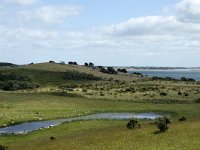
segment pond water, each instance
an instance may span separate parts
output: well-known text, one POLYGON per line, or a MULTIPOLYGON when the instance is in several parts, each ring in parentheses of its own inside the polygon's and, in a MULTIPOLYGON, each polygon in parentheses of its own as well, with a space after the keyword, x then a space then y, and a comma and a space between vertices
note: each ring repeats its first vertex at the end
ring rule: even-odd
POLYGON ((200 81, 200 70, 198 69, 194 70, 190 69, 182 69, 166 70, 162 70, 156 69, 158 70, 154 70, 148 69, 150 70, 130 70, 128 71, 130 74, 135 72, 142 73, 144 75, 150 76, 151 77, 155 76, 160 77, 171 77, 177 79, 179 79, 183 77, 190 78, 192 78, 198 81, 200 81))
POLYGON ((108 120, 118 120, 135 118, 140 119, 155 119, 161 116, 160 114, 154 113, 99 113, 97 114, 93 114, 85 116, 75 117, 61 119, 46 121, 38 121, 28 122, 16 125, 0 128, 0 134, 25 134, 33 131, 40 130, 44 128, 47 128, 60 125, 60 124, 74 121, 89 120, 107 119, 108 120))

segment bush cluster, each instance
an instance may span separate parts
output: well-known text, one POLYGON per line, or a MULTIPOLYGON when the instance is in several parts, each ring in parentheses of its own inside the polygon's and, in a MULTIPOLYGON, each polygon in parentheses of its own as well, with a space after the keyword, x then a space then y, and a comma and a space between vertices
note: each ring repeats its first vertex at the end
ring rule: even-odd
POLYGON ((118 72, 127 73, 127 70, 123 68, 124 69, 118 68, 117 70, 118 72))
POLYGON ((89 67, 94 68, 95 67, 93 63, 91 62, 87 63, 86 61, 84 65, 85 67, 89 67))
POLYGON ((137 75, 143 77, 143 74, 138 72, 134 72, 131 74, 137 75))
POLYGON ((76 71, 68 71, 64 73, 64 79, 75 80, 99 80, 102 78, 98 77, 97 77, 92 74, 83 73, 76 71))
POLYGON ((117 74, 118 73, 113 67, 109 67, 105 68, 101 66, 99 66, 99 71, 103 73, 112 74, 117 74))
POLYGON ((22 74, 18 74, 12 73, 4 74, 0 73, 0 89, 6 91, 12 91, 16 90, 29 89, 38 88, 39 86, 39 85, 32 82, 30 77, 26 75, 22 74))
POLYGON ((183 77, 179 80, 184 81, 193 81, 191 82, 197 81, 195 79, 183 77))
POLYGON ((0 150, 8 150, 8 147, 6 146, 1 144, 0 146, 0 150))
POLYGON ((76 62, 69 61, 68 64, 71 65, 78 65, 78 63, 76 62))

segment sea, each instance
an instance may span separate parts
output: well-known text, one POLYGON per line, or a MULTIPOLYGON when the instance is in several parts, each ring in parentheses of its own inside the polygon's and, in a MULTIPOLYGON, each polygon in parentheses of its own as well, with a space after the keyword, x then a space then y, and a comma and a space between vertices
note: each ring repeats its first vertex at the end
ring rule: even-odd
POLYGON ((128 73, 133 73, 135 72, 140 73, 147 76, 151 77, 155 76, 160 77, 171 77, 177 79, 183 78, 181 77, 196 79, 194 80, 200 81, 200 69, 181 69, 165 70, 154 69, 156 70, 147 69, 143 70, 137 69, 133 70, 128 70, 128 73))

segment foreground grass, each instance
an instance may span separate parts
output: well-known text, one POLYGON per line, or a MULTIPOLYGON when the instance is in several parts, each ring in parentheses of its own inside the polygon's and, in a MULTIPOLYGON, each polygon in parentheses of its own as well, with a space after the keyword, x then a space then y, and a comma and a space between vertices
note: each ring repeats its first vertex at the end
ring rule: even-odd
POLYGON ((199 118, 200 109, 200 104, 192 103, 194 104, 154 104, 146 102, 146 103, 137 103, 126 101, 121 101, 117 102, 112 100, 111 101, 94 99, 94 100, 80 97, 76 97, 54 96, 46 94, 20 94, 4 93, 0 93, 0 125, 6 124, 10 124, 11 121, 18 122, 22 122, 32 120, 39 120, 43 119, 43 120, 76 116, 83 115, 100 112, 165 112, 169 113, 173 117, 179 117, 183 115, 187 117, 199 118))
POLYGON ((198 139, 200 138, 200 133, 198 132, 200 129, 200 120, 191 120, 187 122, 175 122, 170 125, 170 128, 167 132, 159 134, 154 134, 157 130, 155 126, 145 122, 141 123, 143 124, 142 129, 130 130, 125 127, 126 121, 98 121, 76 122, 68 124, 64 124, 58 127, 52 128, 51 129, 42 131, 38 133, 37 132, 27 135, 22 136, 6 137, 0 137, 1 140, 6 142, 10 149, 17 150, 23 149, 26 150, 58 150, 79 149, 88 150, 92 149, 97 150, 101 149, 112 150, 127 150, 131 149, 152 150, 164 150, 162 149, 171 150, 179 149, 184 150, 196 150, 200 147, 200 143, 198 139), (54 140, 50 140, 49 137, 54 136, 57 138, 54 140), (12 141, 15 140, 15 142, 12 141))

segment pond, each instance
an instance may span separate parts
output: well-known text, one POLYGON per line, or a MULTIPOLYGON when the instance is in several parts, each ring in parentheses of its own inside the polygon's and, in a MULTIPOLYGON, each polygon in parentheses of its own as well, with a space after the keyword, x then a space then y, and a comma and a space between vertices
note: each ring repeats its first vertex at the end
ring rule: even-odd
POLYGON ((152 113, 102 113, 94 114, 83 116, 75 117, 60 119, 45 121, 36 121, 23 123, 16 125, 0 128, 0 134, 25 134, 33 131, 40 130, 44 128, 48 128, 50 127, 57 126, 63 123, 66 123, 74 121, 91 120, 105 119, 106 120, 118 120, 135 118, 140 119, 155 119, 159 117, 161 117, 161 115, 156 113, 150 112, 152 113))

